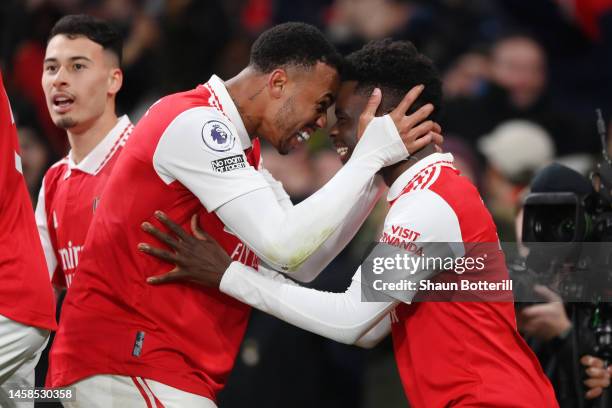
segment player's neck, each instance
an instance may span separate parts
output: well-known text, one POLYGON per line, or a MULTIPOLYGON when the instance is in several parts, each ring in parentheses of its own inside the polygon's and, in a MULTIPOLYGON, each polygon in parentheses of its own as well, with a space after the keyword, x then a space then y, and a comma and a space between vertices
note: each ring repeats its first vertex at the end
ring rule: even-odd
POLYGON ((390 166, 384 167, 381 171, 382 176, 384 181, 387 186, 391 186, 401 175, 411 167, 418 163, 422 159, 437 151, 436 150, 433 144, 430 144, 425 147, 419 151, 413 154, 410 159, 402 161, 390 166))
POLYGON ((225 86, 237 109, 240 115, 246 130, 252 139, 256 133, 261 123, 261 104, 256 97, 265 87, 265 82, 260 84, 258 80, 261 76, 256 74, 251 68, 247 67, 238 74, 225 82, 225 86))
POLYGON ((71 150, 71 159, 77 164, 83 160, 104 138, 112 129, 117 124, 118 118, 113 109, 107 109, 103 115, 93 120, 91 124, 82 128, 78 127, 66 130, 71 150))

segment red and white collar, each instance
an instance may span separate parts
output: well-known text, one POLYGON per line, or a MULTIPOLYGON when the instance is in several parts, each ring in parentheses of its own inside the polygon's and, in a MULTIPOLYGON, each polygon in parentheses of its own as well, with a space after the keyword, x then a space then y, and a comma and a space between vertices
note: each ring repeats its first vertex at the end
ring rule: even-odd
POLYGON ((245 150, 251 146, 251 139, 245 128, 242 118, 237 109, 234 102, 226 88, 224 83, 217 75, 212 75, 207 84, 213 95, 220 103, 219 107, 237 129, 239 138, 243 149, 245 150))
POLYGON ((410 167, 395 180, 388 190, 387 199, 390 203, 399 197, 406 186, 418 173, 431 166, 442 165, 453 167, 454 157, 449 153, 433 153, 420 160, 412 166, 410 167))
POLYGON ((118 119, 116 124, 108 133, 94 148, 86 157, 77 164, 74 161, 72 157, 72 149, 68 154, 67 158, 68 166, 68 170, 64 177, 66 178, 70 176, 71 170, 75 169, 94 176, 103 166, 103 165, 114 153, 121 141, 127 134, 132 127, 132 123, 126 114, 118 119))

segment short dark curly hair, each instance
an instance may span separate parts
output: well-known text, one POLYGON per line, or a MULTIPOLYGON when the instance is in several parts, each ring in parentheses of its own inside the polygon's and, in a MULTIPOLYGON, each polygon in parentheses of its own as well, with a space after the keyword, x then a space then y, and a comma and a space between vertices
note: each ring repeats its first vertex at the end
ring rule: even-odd
POLYGON ((252 45, 250 57, 250 65, 261 72, 266 73, 283 66, 298 66, 308 68, 312 67, 318 62, 323 62, 339 71, 342 63, 342 58, 336 49, 320 30, 311 25, 298 22, 288 22, 273 27, 262 33, 252 45))
POLYGON ((396 41, 388 39, 371 41, 359 50, 348 55, 344 61, 342 77, 343 81, 353 80, 357 82, 356 91, 369 95, 376 86, 382 90, 383 98, 379 111, 386 112, 393 109, 402 99, 409 90, 416 85, 422 84, 426 87, 408 113, 413 112, 427 103, 432 103, 435 108, 430 118, 435 120, 440 111, 442 99, 442 84, 439 73, 431 60, 419 52, 410 41, 396 41))
POLYGON ((100 45, 117 56, 120 66, 122 61, 122 57, 123 39, 116 29, 109 23, 103 20, 84 14, 66 15, 56 22, 49 35, 47 42, 57 35, 65 35, 72 38, 83 36, 100 45))

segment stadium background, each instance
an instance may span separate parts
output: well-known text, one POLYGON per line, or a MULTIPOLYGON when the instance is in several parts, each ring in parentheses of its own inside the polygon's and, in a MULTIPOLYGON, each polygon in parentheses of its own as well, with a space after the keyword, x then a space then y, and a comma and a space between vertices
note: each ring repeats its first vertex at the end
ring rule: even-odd
MULTIPOLYGON (((555 159, 587 175, 599 150, 595 129, 594 108, 601 107, 608 122, 612 111, 612 0, 304 0, 3 0, 0 4, 0 62, 19 129, 25 177, 34 203, 46 168, 68 152, 65 134, 50 122, 40 83, 46 38, 54 22, 64 14, 87 13, 115 22, 124 34, 124 85, 118 97, 118 114, 128 113, 134 124, 150 104, 163 95, 197 86, 213 73, 228 79, 248 63, 250 43, 266 28, 285 21, 304 21, 320 27, 343 53, 353 51, 371 39, 390 37, 410 40, 436 63, 444 79, 445 103, 441 121, 446 139, 445 148, 454 154, 463 173, 476 183, 497 223, 502 241, 515 240, 514 218, 533 171, 555 159), (502 51, 500 38, 527 34, 532 40, 516 41, 502 51)), ((330 342, 255 311, 227 389, 220 398, 220 407, 401 407, 407 404, 400 385, 389 339, 374 350, 363 350, 330 342)), ((318 133, 307 146, 284 157, 265 147, 263 155, 266 167, 282 182, 295 203, 320 188, 341 166, 323 131, 318 133)), ((312 286, 338 292, 346 287, 369 242, 375 238, 386 209, 381 202, 356 239, 312 286)))

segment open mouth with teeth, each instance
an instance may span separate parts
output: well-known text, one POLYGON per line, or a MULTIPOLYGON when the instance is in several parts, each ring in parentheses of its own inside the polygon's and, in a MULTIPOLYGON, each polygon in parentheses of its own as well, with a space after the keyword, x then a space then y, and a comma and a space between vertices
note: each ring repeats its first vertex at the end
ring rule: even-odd
POLYGON ((68 111, 72 106, 74 102, 74 98, 68 95, 63 94, 59 95, 55 95, 52 99, 53 107, 55 112, 60 113, 64 113, 68 111))
POLYGON ((303 144, 309 140, 312 134, 315 131, 314 128, 307 126, 298 131, 291 137, 290 142, 290 148, 292 149, 297 147, 303 144))
POLYGON ((349 152, 349 148, 347 147, 337 147, 336 150, 338 154, 342 157, 347 156, 349 152))
POLYGON ((334 144, 335 149, 342 163, 346 163, 349 159, 351 155, 352 151, 349 147, 344 144, 337 141, 334 144))
POLYGON ((308 141, 310 137, 310 134, 304 130, 297 132, 297 139, 302 143, 308 141))

